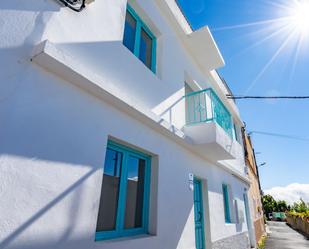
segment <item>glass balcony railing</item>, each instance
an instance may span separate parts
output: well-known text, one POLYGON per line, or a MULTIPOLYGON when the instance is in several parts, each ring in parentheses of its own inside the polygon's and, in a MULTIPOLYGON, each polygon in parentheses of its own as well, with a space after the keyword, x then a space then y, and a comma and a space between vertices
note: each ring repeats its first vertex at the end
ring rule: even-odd
POLYGON ((224 129, 229 136, 233 139, 233 124, 231 115, 227 109, 216 94, 211 88, 210 88, 199 91, 190 93, 185 96, 186 112, 186 124, 191 125, 206 122, 215 122, 224 129))

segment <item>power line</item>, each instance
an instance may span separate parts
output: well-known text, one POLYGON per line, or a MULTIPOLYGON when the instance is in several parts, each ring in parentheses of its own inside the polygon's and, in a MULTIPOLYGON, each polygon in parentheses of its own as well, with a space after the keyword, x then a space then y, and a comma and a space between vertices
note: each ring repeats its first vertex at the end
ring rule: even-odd
POLYGON ((226 95, 228 99, 309 99, 309 96, 248 96, 236 95, 232 95, 228 94, 226 95))
POLYGON ((304 141, 309 141, 309 138, 290 135, 285 134, 273 133, 269 132, 255 131, 250 131, 249 134, 251 133, 251 134, 253 133, 261 135, 273 136, 276 137, 285 138, 297 140, 304 141))

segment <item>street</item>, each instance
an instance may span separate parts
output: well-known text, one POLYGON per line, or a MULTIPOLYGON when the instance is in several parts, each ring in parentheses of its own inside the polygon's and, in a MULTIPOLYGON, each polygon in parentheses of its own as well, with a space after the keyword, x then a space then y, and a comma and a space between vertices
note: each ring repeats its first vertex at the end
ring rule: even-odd
POLYGON ((268 222, 268 224, 270 232, 269 236, 266 242, 266 246, 265 249, 309 249, 309 240, 301 234, 291 228, 284 222, 274 222, 270 221, 272 222, 268 222))

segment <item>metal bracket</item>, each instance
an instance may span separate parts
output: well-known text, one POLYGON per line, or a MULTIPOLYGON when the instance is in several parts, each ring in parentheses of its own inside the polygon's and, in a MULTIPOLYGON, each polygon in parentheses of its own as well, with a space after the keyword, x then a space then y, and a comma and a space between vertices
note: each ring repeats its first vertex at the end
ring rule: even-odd
POLYGON ((86 4, 89 4, 95 0, 57 0, 59 1, 65 6, 69 8, 74 11, 79 12, 83 10, 85 8, 86 4))

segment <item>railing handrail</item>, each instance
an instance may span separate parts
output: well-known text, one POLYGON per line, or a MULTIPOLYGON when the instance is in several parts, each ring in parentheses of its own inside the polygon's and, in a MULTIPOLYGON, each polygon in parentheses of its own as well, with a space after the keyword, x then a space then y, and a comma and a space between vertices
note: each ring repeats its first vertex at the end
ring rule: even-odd
POLYGON ((229 115, 231 117, 232 116, 230 112, 227 108, 222 101, 215 92, 211 89, 211 90, 214 95, 222 105, 223 107, 229 115))
MULTIPOLYGON (((189 100, 192 98, 196 98, 193 96, 203 94, 209 94, 209 97, 211 101, 211 105, 209 107, 212 113, 211 117, 207 117, 207 111, 206 113, 205 112, 206 116, 205 118, 201 118, 201 116, 196 120, 196 116, 197 116, 202 115, 201 110, 197 111, 201 114, 197 115, 195 114, 197 114, 196 110, 193 110, 194 117, 193 121, 191 120, 189 115, 189 121, 187 121, 187 125, 196 123, 214 121, 220 125, 232 138, 232 132, 233 126, 232 115, 212 88, 207 88, 201 90, 189 93, 185 95, 184 94, 184 98, 189 100), (217 108, 221 109, 224 113, 220 112, 216 112, 217 108), (217 103, 217 105, 215 104, 213 103, 217 103)), ((205 105, 206 111, 207 109, 207 105, 205 101, 202 105, 205 105)))
POLYGON ((207 88, 197 91, 191 92, 183 96, 183 98, 184 98, 198 94, 200 94, 200 93, 209 91, 219 100, 223 107, 229 114, 231 116, 230 112, 229 111, 223 103, 221 99, 218 96, 215 91, 211 88, 207 88))
POLYGON ((183 96, 186 97, 197 94, 208 91, 210 91, 214 92, 212 88, 207 88, 197 91, 191 92, 183 96))

